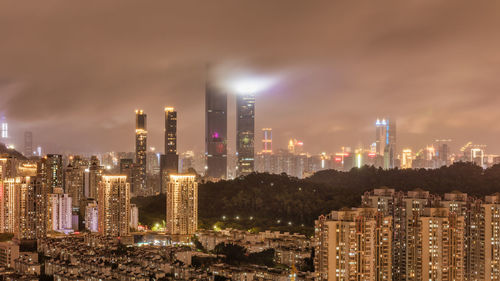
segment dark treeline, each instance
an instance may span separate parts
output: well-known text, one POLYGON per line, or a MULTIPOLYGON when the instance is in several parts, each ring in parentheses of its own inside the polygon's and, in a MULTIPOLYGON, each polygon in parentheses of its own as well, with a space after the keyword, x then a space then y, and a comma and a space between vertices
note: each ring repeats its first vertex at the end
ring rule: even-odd
MULTIPOLYGON (((410 169, 402 170, 398 169, 386 170, 366 166, 359 169, 355 168, 347 172, 331 170, 321 171, 309 178, 301 180, 285 175, 275 175, 264 173, 256 173, 233 180, 203 183, 199 185, 199 211, 200 225, 207 228, 218 222, 222 223, 226 226, 248 228, 254 227, 265 228, 282 226, 289 227, 288 222, 296 226, 303 225, 311 227, 318 216, 343 207, 354 207, 360 205, 360 197, 365 191, 384 186, 404 191, 420 188, 437 194, 441 194, 457 190, 479 197, 500 191, 500 164, 485 170, 471 163, 457 163, 451 166, 432 170, 420 169, 416 170, 410 169), (226 221, 222 220, 222 216, 226 216, 226 221)), ((164 195, 151 198, 134 199, 140 208, 141 222, 150 224, 142 219, 151 216, 151 211, 163 219, 165 202, 156 202, 165 199, 164 195)))

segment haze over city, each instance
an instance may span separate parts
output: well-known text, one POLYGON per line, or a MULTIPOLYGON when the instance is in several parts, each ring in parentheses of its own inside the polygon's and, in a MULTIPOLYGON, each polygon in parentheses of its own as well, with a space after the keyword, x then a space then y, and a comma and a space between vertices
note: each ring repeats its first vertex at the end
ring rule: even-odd
MULTIPOLYGON (((178 150, 204 151, 204 99, 207 62, 213 66, 217 82, 235 95, 238 81, 268 81, 256 94, 256 144, 262 127, 273 127, 274 146, 285 148, 289 138, 300 138, 308 152, 337 152, 341 146, 370 145, 374 140, 375 118, 389 116, 398 122, 398 148, 420 148, 436 139, 453 139, 453 151, 469 141, 488 145, 487 152, 500 153, 499 130, 500 111, 496 110, 500 101, 498 78, 500 67, 498 2, 480 2, 400 1, 374 2, 321 1, 305 4, 301 1, 236 2, 232 1, 190 2, 90 2, 42 1, 25 6, 14 2, 4 2, 0 10, 0 39, 0 113, 8 120, 11 137, 22 147, 23 131, 32 131, 36 143, 44 147, 44 152, 97 152, 134 150, 134 110, 139 108, 148 113, 148 146, 163 148, 163 106, 174 106, 178 113, 178 150)), ((234 153, 235 97, 230 95, 228 105, 229 117, 228 148, 234 153)))

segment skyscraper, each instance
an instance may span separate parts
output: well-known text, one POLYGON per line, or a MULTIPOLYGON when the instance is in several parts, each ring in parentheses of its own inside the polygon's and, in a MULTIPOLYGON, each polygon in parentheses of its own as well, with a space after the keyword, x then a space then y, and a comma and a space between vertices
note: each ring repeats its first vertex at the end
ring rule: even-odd
POLYGON ((165 110, 165 148, 164 155, 161 156, 160 162, 161 184, 162 185, 161 192, 165 192, 166 188, 166 184, 167 178, 169 174, 174 174, 178 173, 178 169, 179 157, 177 153, 177 113, 173 107, 166 107, 165 110))
POLYGON ((377 119, 376 124, 376 139, 375 144, 376 148, 376 152, 378 155, 383 157, 383 167, 386 169, 394 168, 396 165, 396 122, 391 119, 377 119))
POLYGON ((226 178, 227 174, 227 94, 223 92, 218 88, 208 79, 206 83, 206 128, 205 136, 206 170, 206 176, 213 178, 226 178))
POLYGON ((51 194, 55 188, 63 188, 63 174, 62 159, 62 155, 58 154, 48 154, 46 157, 46 165, 44 165, 46 172, 46 181, 51 194))
POLYGON ((135 168, 133 187, 133 194, 136 195, 140 194, 142 195, 146 195, 146 167, 147 151, 147 115, 141 110, 136 110, 136 147, 136 162, 134 166, 135 168))
POLYGON ((8 124, 4 115, 0 119, 0 142, 3 142, 5 145, 7 140, 9 138, 8 129, 8 124))
POLYGON ((166 219, 167 233, 171 235, 180 235, 188 237, 196 232, 197 228, 198 212, 198 188, 195 175, 186 175, 174 174, 169 176, 169 180, 167 188, 166 219))
POLYGON ((128 236, 129 232, 130 204, 130 186, 125 176, 117 175, 103 175, 99 186, 98 215, 98 230, 102 235, 115 237, 122 236, 128 236))
POLYGON ((67 194, 63 193, 62 188, 56 188, 48 197, 48 217, 49 215, 48 224, 48 231, 54 231, 59 232, 68 233, 73 231, 72 226, 72 198, 67 194))
POLYGON ((238 175, 246 175, 252 173, 254 170, 254 150, 255 104, 255 94, 239 94, 236 99, 237 107, 236 111, 237 119, 236 124, 237 128, 236 148, 238 156, 238 175))
POLYGON ((27 130, 24 134, 24 156, 29 157, 33 156, 33 137, 32 132, 28 131, 27 130))

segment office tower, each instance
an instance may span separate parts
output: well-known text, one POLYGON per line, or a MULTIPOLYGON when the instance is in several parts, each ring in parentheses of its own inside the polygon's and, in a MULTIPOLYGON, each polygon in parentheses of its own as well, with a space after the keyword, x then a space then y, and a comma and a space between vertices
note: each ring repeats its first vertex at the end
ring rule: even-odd
POLYGON ((73 232, 72 223, 72 198, 68 194, 64 194, 62 188, 56 188, 53 193, 49 194, 48 207, 49 220, 48 221, 48 232, 53 231, 57 232, 68 233, 73 232))
POLYGON ((263 128, 262 130, 263 134, 262 145, 262 153, 265 154, 272 154, 273 150, 272 149, 272 129, 270 128, 263 128))
POLYGON ((165 107, 165 124, 164 155, 161 155, 160 162, 161 184, 161 192, 165 194, 166 188, 166 184, 168 181, 168 174, 177 174, 179 171, 179 157, 177 153, 177 113, 173 107, 165 107))
POLYGON ((4 115, 0 119, 0 142, 6 144, 8 137, 9 139, 8 128, 8 124, 4 115))
POLYGON ((134 230, 136 230, 138 229, 139 221, 139 211, 138 207, 134 204, 130 204, 130 228, 134 230))
POLYGON ((177 151, 177 113, 173 107, 166 107, 165 110, 165 152, 166 160, 164 168, 174 173, 178 173, 178 163, 179 161, 177 151))
POLYGON ((236 124, 236 149, 238 157, 238 161, 237 165, 238 169, 238 175, 247 175, 254 172, 254 154, 255 108, 255 95, 250 93, 245 94, 239 94, 236 98, 236 106, 237 104, 236 113, 237 117, 236 124))
POLYGON ((85 207, 86 211, 85 212, 85 228, 91 232, 98 232, 98 206, 97 202, 95 200, 88 202, 88 203, 85 207))
POLYGON ((412 150, 410 149, 404 149, 402 153, 401 162, 401 168, 403 169, 407 169, 412 168, 412 158, 413 160, 412 150))
POLYGON ((104 167, 100 165, 100 162, 97 156, 91 156, 91 161, 90 166, 88 169, 88 184, 86 184, 88 187, 88 197, 91 198, 97 199, 98 195, 98 191, 99 183, 103 174, 104 170, 104 167))
POLYGON ((376 133, 375 148, 377 155, 382 156, 383 158, 383 167, 386 169, 394 168, 396 163, 396 122, 391 119, 385 119, 377 119, 376 124, 376 133))
POLYGON ((218 88, 208 79, 206 83, 206 96, 205 111, 206 115, 205 138, 206 170, 205 175, 211 178, 226 178, 227 174, 227 94, 224 93, 218 88))
POLYGON ((450 147, 451 139, 443 139, 441 140, 436 140, 437 149, 436 153, 437 159, 437 167, 446 166, 450 165, 451 164, 449 160, 450 156, 450 147))
POLYGON ((194 234, 197 230, 198 210, 198 187, 195 175, 187 175, 173 174, 169 176, 169 181, 167 187, 166 225, 168 234, 175 235, 189 236, 194 234))
POLYGON ((79 166, 81 164, 74 160, 73 165, 71 162, 65 170, 64 183, 64 192, 68 194, 72 199, 72 207, 79 209, 80 205, 80 201, 84 198, 85 176, 85 167, 79 166))
POLYGON ((195 155, 193 151, 187 151, 181 154, 181 156, 180 165, 181 163, 180 169, 179 169, 181 173, 187 173, 189 169, 195 169, 195 155))
POLYGON ((147 115, 141 110, 136 110, 136 158, 134 178, 133 189, 133 195, 146 195, 146 187, 147 149, 147 115))
POLYGON ((28 131, 27 130, 24 134, 24 156, 29 157, 33 156, 33 137, 32 132, 28 131))
POLYGON ((98 229, 99 233, 105 236, 109 236, 116 237, 129 235, 130 202, 130 186, 127 180, 126 176, 118 175, 113 176, 109 175, 103 175, 99 186, 98 213, 98 229))
POLYGON ((326 217, 322 216, 316 221, 315 236, 316 247, 314 260, 316 275, 314 280, 392 280, 392 265, 391 252, 392 220, 391 216, 385 216, 374 208, 357 208, 348 210, 334 211, 326 217))
POLYGON ((375 139, 376 153, 379 155, 383 156, 386 144, 387 134, 387 127, 388 123, 385 119, 379 120, 381 119, 377 119, 376 124, 376 141, 375 139))

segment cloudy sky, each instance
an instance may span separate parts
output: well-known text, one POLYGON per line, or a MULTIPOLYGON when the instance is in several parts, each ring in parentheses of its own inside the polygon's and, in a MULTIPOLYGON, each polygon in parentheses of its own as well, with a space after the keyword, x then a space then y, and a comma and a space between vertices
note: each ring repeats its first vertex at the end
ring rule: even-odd
MULTIPOLYGON (((179 113, 179 150, 203 151, 205 64, 212 63, 219 82, 233 92, 236 81, 266 82, 257 95, 256 110, 256 131, 266 126, 274 129, 275 147, 285 147, 287 138, 294 137, 304 141, 306 150, 313 152, 335 152, 342 146, 369 145, 374 139, 374 123, 377 117, 390 116, 398 121, 398 146, 416 149, 438 138, 451 138, 455 149, 469 141, 487 144, 489 152, 500 152, 500 6, 497 1, 305 1, 301 0, 243 1, 45 1, 33 1, 28 5, 15 1, 0 1, 0 112, 10 123, 12 141, 20 144, 24 130, 33 130, 35 144, 41 144, 49 152, 134 151, 134 109, 141 108, 147 112, 151 146, 163 147, 163 106, 175 106, 179 113)), ((234 96, 230 100, 230 126, 234 127, 234 96)), ((234 142, 234 128, 229 141, 234 142)))

